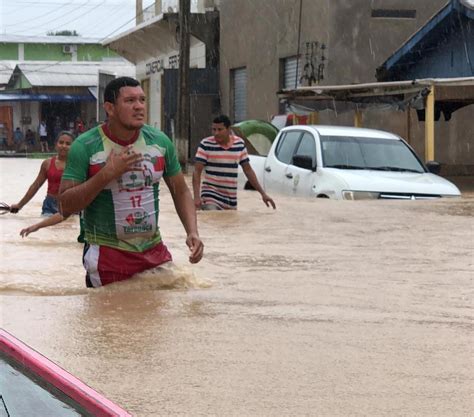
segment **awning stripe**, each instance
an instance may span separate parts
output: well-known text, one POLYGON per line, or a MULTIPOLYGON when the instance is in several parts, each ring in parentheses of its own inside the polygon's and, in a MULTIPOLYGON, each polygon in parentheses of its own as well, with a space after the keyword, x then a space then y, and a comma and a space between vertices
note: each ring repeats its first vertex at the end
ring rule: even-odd
POLYGON ((27 101, 50 102, 67 102, 90 101, 96 101, 96 98, 92 94, 84 95, 58 94, 22 94, 4 93, 0 93, 0 102, 9 101, 27 101))

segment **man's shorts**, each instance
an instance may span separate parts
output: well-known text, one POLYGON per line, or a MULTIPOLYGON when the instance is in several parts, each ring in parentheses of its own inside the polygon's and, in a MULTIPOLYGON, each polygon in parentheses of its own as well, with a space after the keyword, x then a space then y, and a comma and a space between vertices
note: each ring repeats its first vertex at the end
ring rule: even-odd
POLYGON ((83 260, 83 264, 86 270, 86 287, 98 287, 119 281, 126 280, 135 274, 158 266, 166 262, 172 261, 172 256, 162 241, 159 244, 143 252, 133 252, 125 251, 109 247, 86 243, 84 247, 83 260))
POLYGON ((47 195, 44 200, 43 203, 42 208, 42 212, 41 214, 48 217, 53 215, 54 214, 58 213, 58 204, 57 199, 49 195, 47 195))

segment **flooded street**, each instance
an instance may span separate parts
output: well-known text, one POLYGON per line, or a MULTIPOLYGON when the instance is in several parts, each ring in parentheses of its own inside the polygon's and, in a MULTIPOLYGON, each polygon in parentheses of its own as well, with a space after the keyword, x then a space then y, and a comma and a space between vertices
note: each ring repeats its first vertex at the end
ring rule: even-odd
MULTIPOLYGON (((473 350, 474 193, 467 193, 462 199, 431 201, 344 201, 292 199, 274 195, 277 211, 266 208, 256 192, 240 191, 238 212, 199 212, 199 230, 205 245, 205 257, 198 265, 189 265, 185 236, 166 187, 163 183, 160 220, 162 236, 174 257, 175 265, 124 283, 98 289, 85 289, 81 244, 77 243, 78 219, 74 218, 21 239, 20 229, 39 221, 45 186, 19 214, 0 216, 1 244, 0 323, 2 327, 138 417, 183 416, 473 416, 473 350)), ((0 159, 0 202, 17 203, 39 171, 41 159, 0 159)))

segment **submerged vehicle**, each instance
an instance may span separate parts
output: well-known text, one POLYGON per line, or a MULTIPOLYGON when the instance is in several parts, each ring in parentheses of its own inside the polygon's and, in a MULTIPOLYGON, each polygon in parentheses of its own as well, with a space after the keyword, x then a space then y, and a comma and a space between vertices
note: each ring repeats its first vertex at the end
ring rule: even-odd
POLYGON ((129 413, 118 406, 48 359, 19 340, 5 330, 0 329, 0 416, 23 417, 43 416, 52 417, 75 417, 79 416, 92 417, 132 417, 129 413))
MULTIPOLYGON (((424 164, 409 145, 397 135, 379 130, 361 128, 315 125, 295 125, 281 129, 266 156, 250 155, 250 162, 260 183, 267 192, 298 196, 349 200, 370 199, 432 199, 444 197, 460 197, 460 191, 454 184, 437 175, 440 165, 434 161, 424 164)), ((249 188, 244 175, 239 172, 239 188, 249 188)))

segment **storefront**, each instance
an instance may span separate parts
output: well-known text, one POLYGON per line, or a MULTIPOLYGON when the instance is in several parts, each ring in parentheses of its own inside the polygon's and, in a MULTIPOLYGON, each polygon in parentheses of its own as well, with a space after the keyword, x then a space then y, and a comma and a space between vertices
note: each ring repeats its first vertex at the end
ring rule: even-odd
MULTIPOLYGON (((9 121, 3 123, 12 133, 18 126, 24 135, 29 128, 37 136, 39 123, 44 120, 47 126, 49 143, 53 143, 57 134, 62 130, 68 130, 78 133, 96 125, 98 118, 98 106, 97 95, 100 71, 106 71, 113 76, 135 76, 135 66, 131 64, 125 64, 121 60, 120 63, 56 63, 47 65, 38 63, 32 64, 28 63, 18 64, 15 68, 7 86, 7 90, 0 92, 0 107, 10 110, 2 112, 2 118, 11 115, 9 121)), ((11 138, 6 141, 10 147, 12 143, 11 138)))

